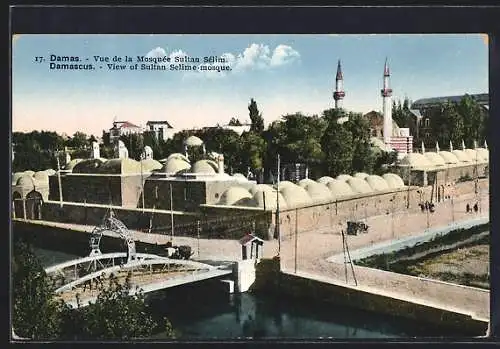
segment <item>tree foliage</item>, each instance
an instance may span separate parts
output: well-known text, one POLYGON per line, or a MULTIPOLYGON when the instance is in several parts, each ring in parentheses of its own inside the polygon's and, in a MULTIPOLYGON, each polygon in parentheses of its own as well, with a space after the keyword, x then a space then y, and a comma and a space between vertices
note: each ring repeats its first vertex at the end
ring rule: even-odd
POLYGON ((238 118, 234 117, 232 117, 229 122, 228 125, 231 126, 242 126, 242 124, 238 118))
POLYGON ((322 149, 325 155, 325 159, 327 171, 332 177, 340 174, 352 172, 353 156, 354 148, 353 137, 348 123, 338 124, 338 118, 343 115, 334 110, 325 110, 322 116, 328 121, 328 125, 321 139, 321 143, 322 149))
POLYGON ((252 98, 248 107, 250 120, 251 120, 251 131, 258 134, 262 133, 264 129, 264 121, 262 115, 263 114, 259 112, 258 107, 256 101, 252 98))

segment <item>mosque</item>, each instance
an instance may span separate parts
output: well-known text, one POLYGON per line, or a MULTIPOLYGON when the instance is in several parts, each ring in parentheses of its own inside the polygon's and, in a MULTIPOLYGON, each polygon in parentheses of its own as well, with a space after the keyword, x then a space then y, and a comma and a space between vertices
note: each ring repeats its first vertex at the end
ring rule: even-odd
MULTIPOLYGON (((184 152, 172 154, 162 162, 155 160, 151 148, 146 146, 139 161, 129 158, 127 149, 121 141, 116 142, 113 160, 100 157, 99 144, 94 141, 89 159, 72 159, 67 153, 65 166, 57 171, 50 169, 38 172, 28 171, 14 173, 12 179, 13 216, 19 218, 98 225, 108 208, 112 206, 120 219, 131 229, 155 231, 167 231, 179 226, 187 227, 180 234, 191 235, 196 234, 195 223, 205 222, 208 231, 218 237, 233 238, 243 233, 251 221, 256 234, 265 239, 275 238, 276 216, 284 232, 294 229, 291 222, 297 222, 300 230, 319 229, 344 224, 348 220, 388 213, 396 207, 404 207, 409 210, 417 210, 422 200, 437 202, 449 199, 452 191, 457 193, 473 191, 474 180, 488 176, 489 154, 485 143, 484 148, 458 149, 440 150, 438 143, 435 152, 427 152, 422 148, 421 153, 413 152, 411 148, 405 148, 408 152, 382 176, 364 173, 342 174, 334 178, 326 176, 316 180, 305 178, 297 182, 281 181, 279 185, 259 184, 238 173, 231 175, 225 172, 223 153, 208 152, 202 139, 194 136, 184 139, 184 152), (196 161, 190 159, 190 149, 201 150, 202 158, 196 161), (233 227, 241 226, 241 232, 233 227)), ((382 137, 372 137, 372 144, 384 151, 395 149, 402 136, 394 133, 391 112, 391 90, 389 86, 389 69, 386 61, 384 69, 384 87, 382 91, 384 116, 382 137)), ((336 87, 333 97, 337 108, 341 107, 344 96, 341 66, 339 61, 336 78, 336 87)))

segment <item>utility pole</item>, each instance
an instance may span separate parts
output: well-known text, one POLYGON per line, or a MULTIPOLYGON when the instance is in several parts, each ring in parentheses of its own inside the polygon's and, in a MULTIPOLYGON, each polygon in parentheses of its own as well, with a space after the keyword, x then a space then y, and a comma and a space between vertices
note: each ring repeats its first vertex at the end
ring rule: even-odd
POLYGON ((298 251, 298 210, 296 207, 295 214, 295 275, 297 272, 297 261, 298 255, 297 257, 298 251))
POLYGON ((275 216, 276 224, 276 229, 278 241, 278 255, 280 258, 281 245, 280 224, 280 214, 279 197, 279 193, 280 173, 280 155, 278 152, 277 157, 277 184, 276 205, 276 212, 275 216))
POLYGON ((174 223, 173 206, 173 198, 172 189, 172 185, 170 182, 169 186, 170 196, 170 202, 171 220, 171 242, 173 242, 174 232, 174 223))
POLYGON ((56 151, 56 157, 58 172, 57 170, 58 178, 59 195, 60 201, 60 206, 62 209, 63 205, 63 201, 62 190, 61 180, 60 169, 61 171, 60 164, 59 155, 59 151, 56 151))
POLYGON ((145 201, 144 194, 145 196, 144 188, 143 171, 143 164, 142 160, 145 159, 145 154, 143 153, 141 153, 140 158, 141 177, 141 181, 142 197, 142 212, 144 213, 145 205, 145 201))
POLYGON ((199 219, 197 222, 197 246, 198 260, 200 257, 200 237, 201 227, 199 219))

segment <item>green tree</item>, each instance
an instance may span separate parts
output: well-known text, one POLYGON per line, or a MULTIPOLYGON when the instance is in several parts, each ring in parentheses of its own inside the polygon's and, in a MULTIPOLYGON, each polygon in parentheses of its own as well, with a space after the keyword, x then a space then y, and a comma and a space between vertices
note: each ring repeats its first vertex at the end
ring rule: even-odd
POLYGON ((17 335, 23 338, 36 339, 57 339, 60 335, 62 319, 61 315, 63 307, 62 303, 55 300, 45 272, 39 260, 34 253, 31 247, 25 243, 17 240, 14 245, 12 260, 12 278, 13 282, 12 286, 13 298, 13 326, 17 335))
POLYGON ((350 132, 352 136, 353 153, 352 162, 352 171, 357 172, 363 172, 372 173, 374 162, 374 155, 371 149, 369 123, 367 119, 360 113, 349 113, 348 121, 344 124, 350 132))
POLYGON ((264 160, 264 154, 267 146, 264 138, 254 132, 250 131, 251 132, 244 132, 241 137, 239 149, 241 162, 237 172, 246 173, 248 168, 253 171, 256 176, 260 177, 260 180, 263 180, 264 160))
POLYGON ((230 120, 228 125, 231 126, 241 126, 242 124, 238 118, 234 117, 233 116, 230 120))
POLYGON ((263 114, 259 112, 258 107, 256 101, 252 98, 248 107, 250 119, 251 121, 251 131, 256 133, 259 134, 263 132, 264 128, 264 121, 262 115, 263 114))
POLYGON ((144 149, 144 142, 143 135, 141 134, 127 134, 129 135, 124 135, 120 136, 120 140, 122 140, 128 150, 129 158, 136 159, 134 160, 139 160, 142 153, 144 149))
POLYGON ((443 111, 445 120, 449 127, 448 140, 447 144, 451 141, 457 148, 461 143, 462 139, 464 139, 466 135, 464 131, 465 131, 464 124, 464 117, 459 113, 458 113, 456 104, 449 103, 445 105, 443 111))
POLYGON ((72 148, 79 149, 87 149, 89 145, 89 138, 85 133, 78 131, 74 133, 74 134, 66 143, 67 146, 72 148))
POLYGON ((336 176, 340 174, 352 172, 353 157, 354 147, 352 134, 349 129, 348 124, 339 124, 338 121, 339 117, 344 116, 344 112, 333 109, 323 111, 323 117, 328 121, 328 125, 321 139, 321 143, 322 149, 325 155, 327 173, 331 176, 336 176))
POLYGON ((481 105, 480 106, 473 97, 469 95, 464 95, 464 97, 457 103, 456 108, 457 113, 462 116, 464 139, 467 147, 472 147, 475 139, 480 145, 486 139, 488 120, 488 114, 481 105))

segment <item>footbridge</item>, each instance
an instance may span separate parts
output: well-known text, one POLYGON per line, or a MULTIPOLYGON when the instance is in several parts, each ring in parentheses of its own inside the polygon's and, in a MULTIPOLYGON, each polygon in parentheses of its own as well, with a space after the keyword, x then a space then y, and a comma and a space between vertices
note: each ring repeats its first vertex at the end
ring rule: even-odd
POLYGON ((113 212, 110 209, 109 216, 104 218, 102 224, 96 227, 91 235, 90 242, 91 250, 89 256, 72 260, 48 267, 45 271, 51 282, 57 296, 73 307, 84 306, 95 301, 101 289, 108 286, 112 276, 117 281, 122 283, 128 280, 131 286, 129 292, 132 295, 142 292, 143 294, 171 287, 229 275, 233 273, 232 263, 204 263, 187 259, 177 259, 151 254, 136 252, 135 243, 125 225, 113 216, 113 212), (102 253, 99 246, 102 235, 105 231, 114 233, 124 240, 127 246, 127 252, 102 253))

